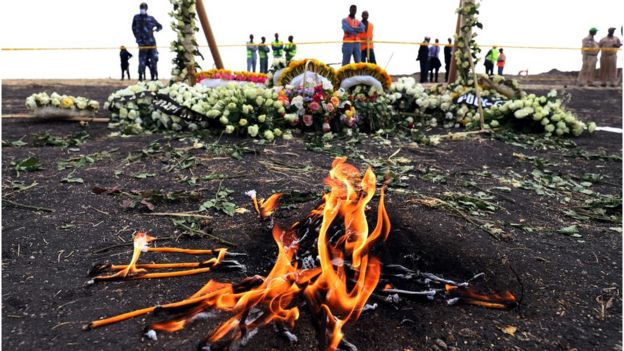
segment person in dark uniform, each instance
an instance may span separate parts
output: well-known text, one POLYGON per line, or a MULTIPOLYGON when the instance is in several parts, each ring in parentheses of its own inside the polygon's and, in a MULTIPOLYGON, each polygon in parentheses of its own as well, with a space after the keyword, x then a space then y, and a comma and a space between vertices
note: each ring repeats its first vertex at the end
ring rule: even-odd
POLYGON ((428 45, 430 41, 430 37, 425 37, 424 41, 425 42, 421 43, 416 61, 420 61, 420 82, 423 83, 427 82, 429 67, 429 52, 428 45))
POLYGON ((145 79, 145 69, 148 64, 150 65, 150 70, 152 73, 152 79, 157 79, 157 69, 158 53, 156 49, 156 41, 152 32, 162 30, 162 26, 154 17, 147 15, 147 11, 148 5, 145 3, 140 3, 140 13, 134 16, 132 24, 132 28, 136 41, 139 46, 139 67, 138 72, 140 81, 145 79))
POLYGON ((121 80, 125 79, 124 78, 124 73, 128 74, 127 75, 128 80, 130 80, 129 65, 129 60, 133 55, 128 52, 125 46, 121 46, 119 56, 120 54, 121 68, 121 80))
POLYGON ((444 47, 444 51, 445 69, 445 81, 448 82, 449 71, 450 69, 450 65, 452 57, 452 53, 453 49, 452 42, 451 38, 448 38, 448 45, 444 47))

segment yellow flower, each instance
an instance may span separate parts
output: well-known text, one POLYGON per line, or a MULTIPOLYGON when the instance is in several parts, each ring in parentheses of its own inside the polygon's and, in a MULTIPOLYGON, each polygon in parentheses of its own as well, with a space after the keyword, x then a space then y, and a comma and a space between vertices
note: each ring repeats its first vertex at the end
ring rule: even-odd
POLYGON ((69 108, 73 106, 74 102, 72 98, 68 97, 64 97, 61 101, 61 106, 64 108, 69 108))

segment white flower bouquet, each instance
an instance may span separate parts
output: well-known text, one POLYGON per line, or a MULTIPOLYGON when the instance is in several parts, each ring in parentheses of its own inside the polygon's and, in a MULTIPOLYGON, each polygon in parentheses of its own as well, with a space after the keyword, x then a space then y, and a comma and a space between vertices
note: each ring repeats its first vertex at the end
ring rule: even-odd
POLYGON ((83 97, 76 97, 68 95, 60 95, 55 92, 49 95, 45 92, 41 92, 30 95, 25 101, 25 106, 35 114, 35 115, 44 117, 55 116, 91 116, 96 114, 99 109, 99 102, 94 100, 83 97))

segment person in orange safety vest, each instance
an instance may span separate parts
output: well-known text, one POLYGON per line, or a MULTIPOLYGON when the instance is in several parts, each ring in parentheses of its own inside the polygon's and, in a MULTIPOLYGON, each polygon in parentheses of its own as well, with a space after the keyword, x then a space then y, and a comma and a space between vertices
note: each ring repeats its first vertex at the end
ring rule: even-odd
POLYGON ((357 11, 356 5, 351 5, 349 9, 349 16, 342 20, 342 28, 344 33, 342 51, 343 55, 342 66, 349 64, 352 56, 353 56, 355 64, 361 62, 361 50, 359 41, 360 39, 360 35, 364 30, 364 24, 354 18, 357 11))
POLYGON ((360 42, 361 54, 362 62, 366 62, 376 64, 374 49, 373 36, 373 24, 368 21, 369 15, 368 11, 362 11, 362 24, 364 24, 364 30, 360 36, 360 42))

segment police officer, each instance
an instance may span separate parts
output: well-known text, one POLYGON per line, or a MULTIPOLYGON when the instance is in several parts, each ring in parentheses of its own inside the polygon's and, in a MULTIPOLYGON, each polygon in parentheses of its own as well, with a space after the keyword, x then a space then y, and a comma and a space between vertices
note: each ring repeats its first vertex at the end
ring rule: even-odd
POLYGON ((156 47, 156 41, 152 32, 162 30, 162 26, 154 17, 147 15, 148 4, 144 3, 140 3, 140 13, 134 16, 132 25, 132 29, 137 43, 139 46, 139 67, 138 72, 140 81, 145 80, 145 71, 146 65, 150 64, 150 71, 152 74, 152 80, 157 79, 157 69, 158 53, 156 47))

